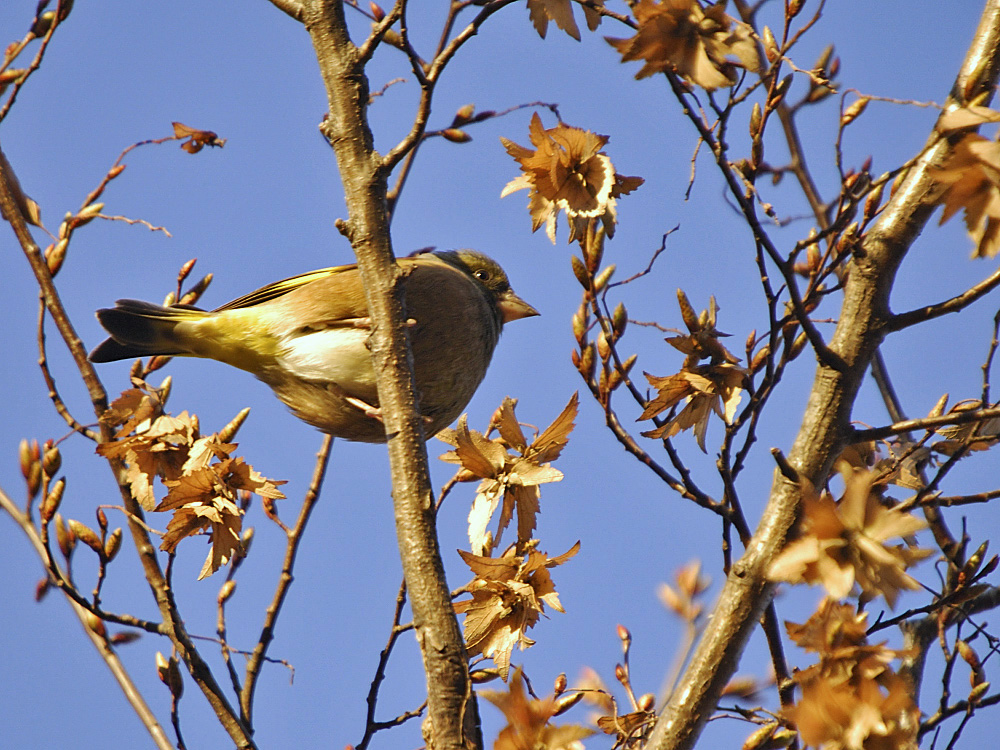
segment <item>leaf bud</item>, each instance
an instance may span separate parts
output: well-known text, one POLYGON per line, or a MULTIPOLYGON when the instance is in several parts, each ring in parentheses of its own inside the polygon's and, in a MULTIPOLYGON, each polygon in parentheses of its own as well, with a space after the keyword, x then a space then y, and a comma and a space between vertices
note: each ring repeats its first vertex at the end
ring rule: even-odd
POLYGON ((615 665, 615 677, 620 683, 624 685, 628 684, 628 676, 626 668, 620 663, 615 665))
POLYGON ((623 303, 619 302, 612 315, 612 326, 616 340, 622 336, 627 326, 628 320, 626 309, 623 303))
POLYGON ((637 702, 639 710, 646 712, 649 712, 653 710, 655 706, 655 695, 651 693, 641 695, 637 702))
POLYGON ((102 638, 107 638, 107 632, 105 624, 100 618, 91 612, 87 612, 86 617, 86 623, 87 627, 102 638))
POLYGON ((806 0, 791 0, 788 4, 788 18, 791 19, 798 15, 800 13, 805 1, 806 0))
POLYGON ((100 202, 90 204, 86 206, 78 212, 74 218, 74 223, 77 228, 85 225, 92 221, 103 209, 105 204, 100 202))
POLYGON ((803 331, 797 336, 792 345, 789 355, 789 360, 793 360, 799 356, 803 350, 808 340, 807 334, 803 331))
POLYGON ((770 345, 764 345, 753 358, 751 363, 750 370, 751 373, 757 373, 764 367, 770 354, 770 345))
POLYGON ((591 342, 585 347, 581 351, 580 361, 578 369, 581 374, 588 382, 592 380, 596 363, 595 350, 595 345, 591 342))
POLYGON ((475 109, 475 105, 471 103, 459 108, 456 112, 450 127, 458 127, 467 123, 472 119, 475 109))
POLYGON ((616 627, 616 632, 619 639, 627 646, 631 641, 631 635, 629 630, 624 626, 619 623, 616 627))
POLYGON ((599 292, 607 285, 616 269, 616 265, 613 264, 608 266, 604 269, 595 277, 593 286, 594 292, 599 292))
POLYGON ((762 750, 766 747, 770 747, 770 741, 774 733, 778 728, 780 724, 776 721, 770 721, 761 726, 749 735, 742 745, 742 750, 762 750))
POLYGON ((587 333, 588 327, 588 312, 585 307, 581 307, 572 317, 572 327, 574 336, 577 343, 582 343, 587 333))
POLYGON ((373 1, 370 1, 370 9, 373 17, 376 22, 381 22, 384 18, 386 14, 383 8, 373 1))
POLYGON ((864 111, 870 101, 868 97, 860 97, 847 108, 841 118, 841 127, 845 127, 858 118, 864 111))
POLYGON ((218 439, 223 443, 227 443, 231 442, 247 418, 250 412, 250 408, 248 407, 243 409, 224 427, 217 433, 218 439))
POLYGON ((211 283, 214 278, 213 273, 207 274, 186 292, 179 301, 180 304, 192 304, 198 300, 211 283))
POLYGON ((26 482, 28 486, 28 497, 33 500, 42 489, 42 465, 40 461, 37 461, 31 465, 26 482))
POLYGON ((566 690, 568 682, 567 677, 565 673, 560 673, 555 680, 554 683, 553 691, 556 696, 560 695, 566 690))
POLYGON ((873 218, 880 205, 886 180, 882 180, 881 176, 879 180, 868 196, 865 203, 863 217, 866 223, 873 218))
POLYGON ((217 599, 219 605, 221 605, 228 601, 235 591, 236 585, 236 581, 231 579, 225 582, 220 589, 217 599))
POLYGON ((602 362, 606 362, 610 359, 611 351, 610 344, 602 329, 597 338, 597 349, 602 362))
POLYGON ((571 258, 571 263, 572 269, 577 280, 584 289, 589 289, 591 284, 589 274, 583 261, 578 257, 574 255, 571 258))
POLYGON ((1000 563, 1000 557, 994 555, 987 563, 983 568, 979 575, 980 578, 984 577, 995 571, 998 566, 998 563, 1000 563))
POLYGON ((183 690, 183 683, 180 671, 178 665, 178 660, 172 656, 167 660, 159 651, 156 655, 156 662, 157 672, 160 679, 169 689, 173 698, 177 701, 182 696, 183 690))
POLYGON ((42 460, 42 465, 44 473, 50 477, 54 476, 58 471, 61 466, 61 455, 58 447, 50 440, 45 442, 45 448, 42 460))
POLYGON ((98 555, 103 557, 104 551, 103 545, 95 532, 84 524, 74 519, 69 519, 68 524, 69 528, 77 538, 97 553, 98 555))
POLYGON ((108 526, 108 520, 103 508, 98 507, 96 511, 96 516, 99 527, 101 529, 102 535, 106 533, 108 526))
POLYGON ((962 659, 969 665, 972 670, 979 671, 982 667, 980 659, 975 651, 966 641, 959 639, 956 643, 957 650, 962 659))
POLYGON ((120 631, 113 634, 109 639, 112 644, 117 646, 129 644, 140 639, 141 637, 141 633, 133 631, 120 631))
POLYGON ((572 708, 583 699, 585 694, 582 692, 576 692, 571 694, 562 696, 557 699, 555 709, 553 716, 558 716, 566 712, 572 708))
POLYGON ((827 74, 827 68, 833 55, 834 49, 834 44, 829 44, 820 55, 813 67, 813 71, 821 75, 826 76, 827 74))
POLYGON ((756 138, 759 134, 762 123, 762 111, 759 103, 755 102, 753 106, 749 122, 749 130, 751 138, 756 138))
POLYGON ((50 275, 55 276, 61 268, 65 259, 69 238, 65 237, 57 241, 54 245, 50 245, 45 252, 45 259, 50 275))
POLYGON ((179 283, 183 283, 191 273, 197 261, 197 258, 192 258, 184 263, 179 270, 177 278, 179 283))
POLYGON ((470 672, 470 679, 473 684, 484 684, 501 677, 498 669, 494 667, 489 668, 477 669, 477 670, 470 672))
POLYGON ((43 524, 49 523, 58 509, 63 497, 66 482, 65 478, 59 478, 54 484, 46 496, 41 506, 40 511, 41 519, 43 524))
POLYGON ((762 38, 765 54, 769 62, 772 63, 779 58, 781 54, 773 33, 769 27, 765 25, 762 34, 762 38))
POLYGON ((107 179, 114 179, 124 171, 127 165, 125 164, 118 164, 110 169, 107 174, 107 179))
POLYGON ((968 702, 971 706, 979 703, 983 696, 988 690, 990 686, 990 682, 984 681, 973 686, 973 687, 969 694, 968 702))
POLYGON ((118 527, 105 539, 104 551, 106 559, 109 562, 114 559, 120 550, 123 536, 122 528, 118 527))
POLYGON ((35 588, 34 598, 36 602, 42 601, 48 593, 51 587, 51 580, 47 577, 43 577, 37 582, 35 588))
POLYGON ((787 93, 791 85, 793 77, 792 73, 784 76, 775 88, 774 92, 768 101, 768 107, 772 109, 778 105, 787 93))
POLYGON ((76 537, 72 530, 67 527, 61 515, 57 513, 55 517, 56 532, 57 542, 61 552, 66 560, 69 561, 75 548, 77 542, 76 537))
POLYGON ((457 128, 448 128, 440 132, 442 137, 449 142, 458 143, 466 143, 472 141, 472 137, 465 131, 457 128))

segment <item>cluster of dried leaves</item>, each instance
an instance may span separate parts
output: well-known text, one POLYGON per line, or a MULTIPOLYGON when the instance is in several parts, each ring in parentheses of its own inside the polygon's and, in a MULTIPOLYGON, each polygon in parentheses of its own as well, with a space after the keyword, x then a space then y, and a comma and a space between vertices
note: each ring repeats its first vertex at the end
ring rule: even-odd
POLYGON ((672 70, 689 82, 710 91, 737 83, 737 68, 760 71, 761 63, 753 30, 750 26, 732 18, 723 11, 724 2, 704 7, 696 0, 641 0, 632 7, 638 26, 637 34, 629 39, 605 38, 622 56, 622 62, 641 60, 645 63, 636 75, 637 79, 672 70))
POLYGON ((569 242, 585 237, 589 226, 600 220, 608 237, 612 237, 617 219, 616 204, 618 198, 638 188, 644 180, 638 177, 629 177, 617 174, 609 158, 600 150, 608 143, 608 137, 560 123, 556 127, 545 129, 537 113, 531 119, 529 134, 534 150, 519 145, 505 138, 500 139, 510 155, 520 164, 523 174, 506 185, 501 194, 501 198, 522 189, 529 189, 529 209, 532 219, 532 232, 545 225, 548 238, 555 243, 557 217, 560 210, 565 213, 570 229, 569 242))
POLYGON ((136 500, 145 511, 172 512, 160 549, 173 554, 181 539, 207 532, 212 547, 198 578, 203 579, 245 551, 241 540, 244 509, 237 496, 241 490, 274 500, 285 497, 276 487, 285 482, 265 479, 241 458, 231 455, 237 446, 229 442, 247 415, 247 409, 217 434, 201 435, 197 419, 186 412, 174 417, 162 411, 169 385, 157 389, 133 376, 133 388, 125 391, 116 399, 102 418, 107 425, 116 429, 113 441, 99 445, 97 450, 102 456, 122 460, 126 465, 126 479, 136 500), (169 492, 158 503, 154 491, 154 482, 158 476, 169 492))
POLYGON ((699 447, 706 452, 705 439, 709 417, 713 411, 728 424, 732 422, 741 399, 748 371, 736 364, 740 361, 720 343, 719 338, 727 335, 716 330, 718 306, 712 297, 709 309, 696 316, 684 292, 678 289, 678 299, 682 317, 689 334, 669 337, 665 341, 686 355, 680 371, 674 375, 662 377, 645 373, 650 385, 657 390, 657 395, 649 401, 639 419, 648 420, 669 411, 669 418, 655 429, 641 433, 647 437, 661 439, 669 438, 684 430, 693 429, 699 447), (679 413, 675 409, 682 401, 686 404, 679 413), (708 364, 699 364, 707 358, 708 364))
MULTIPOLYGON (((976 245, 972 257, 994 257, 1000 250, 1000 143, 973 132, 965 132, 934 176, 942 191, 939 201, 944 208, 940 223, 946 223, 958 210, 963 210, 967 230, 976 245)), ((938 122, 938 130, 944 135, 951 135, 988 123, 1000 122, 1000 112, 984 107, 974 105, 944 114, 938 122)))
POLYGON ((818 654, 819 662, 795 674, 793 678, 802 691, 800 700, 784 713, 784 718, 796 728, 805 746, 834 750, 862 750, 868 748, 883 750, 915 750, 919 716, 910 684, 888 666, 892 660, 911 655, 907 652, 886 648, 884 643, 869 646, 866 641, 867 613, 856 613, 853 606, 826 599, 805 624, 785 623, 791 639, 804 650, 818 654))
POLYGON ((463 415, 456 429, 443 431, 437 436, 455 448, 440 457, 445 461, 460 464, 459 480, 480 482, 469 518, 469 535, 472 552, 459 551, 475 577, 464 589, 472 598, 455 602, 456 613, 465 614, 464 633, 470 656, 482 655, 493 660, 504 681, 508 678, 511 652, 516 644, 523 650, 534 643, 525 633, 538 622, 546 605, 562 613, 563 609, 548 570, 566 562, 579 551, 579 542, 564 554, 552 558, 537 549, 538 541, 532 537, 538 515, 541 483, 562 480, 562 473, 550 466, 567 444, 577 411, 578 399, 576 393, 555 420, 529 443, 515 415, 516 402, 508 397, 494 415, 490 430, 485 435, 469 428, 463 415), (500 557, 492 556, 503 533, 517 512, 517 540, 500 557), (495 535, 486 529, 499 508, 499 518, 495 535), (492 439, 487 436, 494 427, 499 436, 492 439))
POLYGON ((893 608, 900 590, 919 590, 919 585, 905 570, 933 553, 929 550, 920 549, 911 544, 890 546, 885 542, 896 537, 909 537, 927 526, 926 522, 900 510, 888 506, 875 472, 847 467, 843 472, 845 488, 842 498, 836 502, 829 493, 820 494, 803 482, 802 515, 799 538, 792 542, 775 558, 769 570, 771 580, 824 586, 831 597, 838 599, 847 597, 857 583, 864 599, 871 599, 881 594, 893 608))
POLYGON ((504 714, 508 723, 501 731, 493 746, 494 750, 584 750, 581 740, 593 734, 592 730, 579 725, 551 725, 550 720, 568 710, 580 700, 582 693, 564 695, 565 676, 561 676, 552 695, 543 699, 529 698, 524 686, 524 676, 518 667, 509 683, 508 691, 483 690, 478 693, 499 708, 504 714))

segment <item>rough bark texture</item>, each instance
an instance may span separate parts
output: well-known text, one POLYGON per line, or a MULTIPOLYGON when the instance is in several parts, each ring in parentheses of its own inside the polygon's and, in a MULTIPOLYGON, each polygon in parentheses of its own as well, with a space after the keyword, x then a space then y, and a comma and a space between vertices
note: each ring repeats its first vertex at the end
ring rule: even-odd
MULTIPOLYGON (((865 235, 850 265, 839 322, 828 348, 846 364, 840 371, 820 363, 798 436, 788 456, 789 463, 802 476, 818 484, 824 480, 848 430, 852 407, 863 376, 886 333, 890 319, 889 296, 900 263, 935 208, 929 167, 940 163, 952 146, 947 139, 932 135, 925 151, 886 208, 878 224, 865 235)), ((800 495, 797 485, 776 472, 769 500, 760 524, 741 559, 733 566, 705 632, 685 672, 655 728, 648 747, 658 750, 679 750, 693 747, 737 666, 748 639, 774 592, 765 575, 768 565, 786 541, 796 519, 800 495)), ((989 0, 951 95, 948 107, 954 107, 992 88, 997 79, 1000 38, 1000 0, 989 0)))
POLYGON ((387 173, 381 156, 375 151, 366 115, 369 94, 361 56, 349 37, 340 1, 314 0, 303 4, 302 19, 312 40, 329 99, 330 113, 321 128, 334 149, 344 186, 349 219, 339 227, 350 241, 356 255, 372 323, 371 351, 377 377, 379 400, 387 433, 399 549, 428 685, 429 744, 436 750, 482 746, 462 635, 453 612, 437 540, 422 421, 417 411, 402 307, 398 294, 398 272, 392 252, 386 203, 387 173))

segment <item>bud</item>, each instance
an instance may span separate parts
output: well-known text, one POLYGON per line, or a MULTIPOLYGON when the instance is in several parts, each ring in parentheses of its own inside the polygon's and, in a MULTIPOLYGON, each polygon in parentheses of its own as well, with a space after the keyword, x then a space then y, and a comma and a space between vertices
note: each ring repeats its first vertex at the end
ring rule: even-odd
POLYGON ((582 692, 576 692, 569 695, 563 695, 557 699, 555 709, 552 715, 554 716, 558 716, 566 712, 572 708, 583 699, 585 694, 582 692))
POLYGON ((742 750, 761 750, 766 747, 769 747, 772 736, 779 726, 778 721, 770 721, 757 729, 749 735, 742 745, 742 750))
POLYGON ((628 683, 628 677, 626 668, 621 664, 616 664, 615 669, 615 676, 618 681, 624 685, 628 683))
POLYGON ((764 345, 753 358, 750 368, 750 372, 754 374, 764 367, 770 354, 770 349, 769 345, 764 345))
POLYGON ((105 205, 104 203, 92 203, 80 210, 75 217, 74 223, 76 227, 84 226, 98 216, 103 209, 105 205))
POLYGON ((470 103, 461 107, 457 110, 451 125, 453 127, 457 127, 466 124, 472 119, 476 105, 470 103))
POLYGON ((483 684, 494 680, 500 677, 499 669, 491 668, 478 669, 474 671, 470 672, 470 681, 474 684, 483 684))
POLYGON ((133 642, 141 638, 141 633, 133 631, 119 631, 112 635, 109 640, 114 645, 125 645, 133 642))
POLYGON ((594 344, 592 342, 582 349, 578 370, 581 374, 588 382, 592 380, 596 363, 595 350, 594 344))
POLYGON ((219 440, 223 443, 228 443, 232 441, 236 434, 247 418, 250 412, 250 408, 244 408, 223 428, 217 434, 219 440))
POLYGON ((126 164, 118 164, 110 169, 107 175, 107 179, 113 179, 122 173, 126 167, 126 164))
POLYGON ((220 589, 217 599, 218 603, 220 606, 227 602, 234 592, 236 587, 236 581, 231 579, 226 581, 220 589))
POLYGON ((122 530, 119 526, 106 538, 104 548, 105 557, 108 562, 112 561, 120 551, 123 534, 122 530))
POLYGON ((32 464, 38 461, 40 455, 40 451, 37 440, 32 440, 30 444, 26 439, 21 439, 19 446, 19 462, 22 475, 25 479, 29 478, 32 464))
POLYGON ((651 693, 644 694, 638 699, 637 704, 639 710, 646 712, 652 712, 655 706, 655 695, 651 693))
POLYGON ((573 333, 577 343, 581 343, 586 335, 588 329, 589 317, 588 312, 586 307, 582 307, 572 316, 572 323, 573 333))
POLYGON ((841 127, 845 127, 851 123, 864 112, 870 100, 866 97, 860 97, 847 108, 841 118, 841 127))
POLYGON ((616 269, 616 265, 613 264, 608 266, 595 277, 593 288, 595 292, 599 292, 607 285, 616 269))
POLYGON ((50 245, 45 252, 45 261, 50 274, 54 277, 59 271, 64 262, 68 246, 69 238, 65 237, 57 241, 54 245, 50 245))
POLYGON ((568 682, 567 677, 565 673, 560 673, 555 680, 553 691, 556 696, 560 695, 566 690, 568 682))
POLYGON ((74 536, 92 549, 99 555, 103 557, 104 551, 103 545, 95 532, 84 524, 71 518, 68 522, 69 529, 73 532, 74 536))
POLYGON ((970 692, 968 699, 968 704, 973 705, 978 704, 982 697, 988 690, 991 682, 985 681, 974 686, 970 692))
POLYGON ((448 128, 440 132, 442 137, 449 142, 458 143, 466 143, 471 141, 472 137, 466 132, 457 128, 448 128))
POLYGON ((191 273, 197 261, 197 258, 192 258, 183 264, 179 270, 177 279, 179 283, 183 283, 191 273))
POLYGON ((372 15, 373 19, 377 22, 381 22, 384 18, 386 14, 383 8, 373 1, 370 4, 370 8, 372 15))
POLYGON ((193 286, 183 295, 179 301, 180 304, 194 304, 206 290, 214 278, 213 274, 209 273, 193 286))
POLYGON ((106 532, 108 527, 108 520, 103 508, 98 507, 96 511, 96 516, 98 524, 103 536, 106 532))
POLYGON ((102 620, 91 612, 86 612, 86 625, 96 634, 103 638, 107 638, 107 632, 105 624, 102 620))
POLYGON ((571 264, 573 272, 577 280, 584 289, 590 289, 590 281, 589 274, 583 261, 578 257, 574 255, 571 258, 571 264))
POLYGON ((49 523, 57 511, 62 500, 66 482, 65 478, 59 478, 54 484, 46 496, 41 506, 40 511, 41 519, 43 524, 49 523))
POLYGON ((756 138, 758 136, 762 123, 762 111, 759 103, 755 102, 753 106, 749 122, 749 131, 752 138, 756 138))
POLYGON ((51 587, 50 578, 46 577, 40 579, 36 584, 34 597, 36 602, 41 602, 48 593, 51 587))
POLYGON ((58 446, 54 445, 51 440, 45 442, 45 449, 42 460, 42 465, 44 473, 50 477, 54 476, 59 470, 61 466, 61 455, 58 446))
POLYGON ((627 326, 628 320, 626 309, 623 303, 619 302, 612 315, 612 327, 614 331, 616 340, 622 336, 627 326))
POLYGON ((868 196, 865 203, 863 217, 866 223, 873 218, 880 205, 884 189, 885 184, 887 180, 880 176, 879 180, 868 196))
POLYGON ((780 51, 774 36, 770 28, 765 25, 762 34, 762 38, 765 54, 769 62, 774 63, 781 55, 780 51))
POLYGON ((601 331, 597 338, 597 350, 602 362, 607 362, 610 358, 611 352, 610 345, 603 331, 601 331))
POLYGON ((629 630, 624 626, 619 623, 616 627, 616 632, 619 639, 627 646, 631 641, 631 635, 629 630))
POLYGON ((178 665, 178 660, 172 656, 168 659, 163 656, 161 652, 157 652, 156 657, 156 662, 157 672, 160 679, 169 689, 174 700, 179 700, 183 692, 183 683, 178 665))
POLYGON ((789 354, 789 360, 793 360, 799 356, 807 343, 808 338, 805 332, 801 332, 794 341, 789 354))
POLYGON ((620 369, 620 373, 623 377, 628 375, 637 360, 637 354, 633 354, 624 361, 620 369))
POLYGON ((60 514, 56 513, 55 518, 56 532, 57 542, 60 550, 67 562, 70 560, 76 545, 76 538, 74 533, 66 525, 60 514))

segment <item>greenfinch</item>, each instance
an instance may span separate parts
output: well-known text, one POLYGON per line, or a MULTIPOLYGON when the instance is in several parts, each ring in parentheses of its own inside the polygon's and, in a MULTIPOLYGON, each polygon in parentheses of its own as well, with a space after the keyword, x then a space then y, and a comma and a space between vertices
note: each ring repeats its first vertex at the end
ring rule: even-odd
MULTIPOLYGON (((97 319, 111 336, 89 353, 91 361, 102 362, 154 355, 207 357, 250 372, 269 386, 296 416, 327 434, 353 441, 386 442, 385 428, 379 417, 376 384, 368 344, 371 327, 359 272, 355 264, 322 269, 273 283, 210 312, 190 306, 166 307, 135 300, 118 300, 114 308, 97 310, 97 319)), ((459 417, 482 381, 505 323, 539 313, 512 291, 504 270, 492 259, 471 249, 445 252, 425 252, 397 260, 403 274, 402 283, 417 393, 427 437, 436 433, 459 417)))

